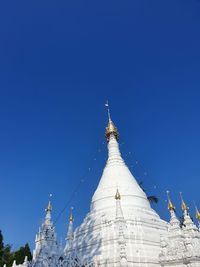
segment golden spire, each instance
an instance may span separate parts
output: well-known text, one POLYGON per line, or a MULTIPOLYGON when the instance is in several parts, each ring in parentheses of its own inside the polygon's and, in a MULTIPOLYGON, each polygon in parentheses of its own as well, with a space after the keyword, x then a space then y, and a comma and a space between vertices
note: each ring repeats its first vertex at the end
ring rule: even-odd
POLYGON ((71 211, 73 211, 73 207, 71 207, 70 210, 69 222, 73 222, 74 218, 73 216, 73 212, 71 211))
POLYGON ((115 196, 116 201, 117 200, 120 200, 121 198, 121 196, 118 189, 117 190, 115 196))
POLYGON ((170 193, 171 192, 167 191, 168 201, 168 210, 173 211, 171 210, 175 211, 175 207, 172 202, 170 198, 170 193))
POLYGON ((182 203, 181 202, 182 211, 188 211, 188 208, 186 204, 183 199, 182 192, 180 192, 180 195, 182 203))
POLYGON ((107 102, 105 105, 107 107, 108 115, 108 126, 106 128, 106 132, 105 134, 108 141, 109 141, 109 139, 111 135, 111 134, 115 136, 116 140, 120 139, 119 138, 119 134, 117 129, 113 122, 112 123, 110 112, 108 101, 107 102))
POLYGON ((52 196, 52 194, 49 195, 49 200, 48 205, 46 209, 46 212, 51 212, 52 210, 52 205, 50 200, 52 196))
POLYGON ((196 218, 200 224, 200 213, 197 207, 198 206, 195 206, 196 210, 196 218))

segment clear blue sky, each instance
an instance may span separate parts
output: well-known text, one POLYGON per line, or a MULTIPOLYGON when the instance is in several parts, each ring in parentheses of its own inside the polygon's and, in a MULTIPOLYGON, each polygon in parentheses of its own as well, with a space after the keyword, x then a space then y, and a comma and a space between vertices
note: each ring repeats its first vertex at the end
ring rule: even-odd
POLYGON ((104 131, 107 121, 104 105, 106 98, 110 101, 113 120, 119 129, 121 136, 121 150, 126 161, 138 179, 143 181, 145 189, 151 194, 156 194, 160 199, 155 208, 163 218, 168 219, 165 190, 169 189, 180 214, 179 191, 183 192, 193 215, 193 199, 200 206, 199 192, 200 182, 200 34, 200 0, 171 0, 83 1, 68 0, 62 1, 17 1, 1 1, 0 8, 0 175, 1 182, 0 199, 0 228, 4 233, 6 242, 13 244, 14 248, 29 242, 33 248, 35 235, 42 220, 49 193, 53 193, 53 215, 54 219, 68 202, 67 210, 60 217, 56 224, 56 229, 59 237, 65 237, 68 208, 74 205, 75 221, 77 226, 89 209, 90 200, 100 178, 107 154, 104 139, 104 131), (70 203, 69 198, 82 177, 86 178, 70 203), (135 164, 135 157, 144 167, 145 171, 135 164))

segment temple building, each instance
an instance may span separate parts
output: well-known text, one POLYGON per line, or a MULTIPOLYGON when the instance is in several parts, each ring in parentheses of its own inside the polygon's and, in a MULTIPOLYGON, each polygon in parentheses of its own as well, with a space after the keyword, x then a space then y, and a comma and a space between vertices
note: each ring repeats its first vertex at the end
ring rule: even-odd
MULTIPOLYGON (((57 242, 54 226, 51 219, 52 207, 50 201, 46 210, 46 217, 36 236, 32 262, 25 261, 20 267, 92 267, 96 266, 109 267, 200 267, 200 233, 199 228, 195 225, 190 216, 188 208, 181 195, 183 218, 181 223, 176 216, 175 208, 168 193, 168 207, 170 214, 170 222, 163 221, 157 213, 153 210, 145 193, 141 188, 125 163, 121 155, 118 142, 119 136, 118 131, 111 118, 109 112, 108 125, 106 129, 106 136, 108 147, 108 158, 97 188, 92 198, 89 212, 85 217, 81 225, 75 229, 73 227, 73 218, 72 211, 69 219, 69 223, 65 247, 61 247, 57 242)), ((200 223, 200 213, 196 207, 196 217, 200 223)), ((13 267, 17 264, 13 262, 13 267)))

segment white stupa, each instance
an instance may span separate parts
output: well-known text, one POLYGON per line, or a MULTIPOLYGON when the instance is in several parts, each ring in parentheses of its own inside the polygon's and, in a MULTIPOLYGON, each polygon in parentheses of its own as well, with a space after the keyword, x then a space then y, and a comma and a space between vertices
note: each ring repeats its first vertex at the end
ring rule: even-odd
MULTIPOLYGON (((176 215, 174 206, 168 194, 168 207, 171 218, 169 223, 162 220, 156 212, 152 209, 145 193, 140 187, 123 160, 120 153, 118 141, 119 135, 117 129, 112 121, 108 110, 109 118, 108 125, 106 129, 106 136, 108 143, 108 159, 98 186, 92 198, 90 209, 83 222, 77 229, 73 230, 73 219, 72 210, 70 215, 65 247, 61 248, 57 242, 54 226, 51 220, 52 207, 50 201, 46 210, 46 217, 36 237, 36 245, 33 255, 33 260, 29 263, 26 258, 23 264, 17 267, 124 267, 200 267, 200 232, 192 220, 189 214, 188 208, 181 195, 182 201, 183 221, 181 224, 176 215)), ((196 217, 200 224, 200 213, 196 207, 196 217)), ((16 267, 15 261, 12 267, 16 267)))

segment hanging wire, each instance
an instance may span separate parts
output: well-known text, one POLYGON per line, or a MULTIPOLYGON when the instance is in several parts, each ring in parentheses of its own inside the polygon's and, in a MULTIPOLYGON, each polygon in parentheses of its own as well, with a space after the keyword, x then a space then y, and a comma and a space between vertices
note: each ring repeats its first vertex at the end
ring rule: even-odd
POLYGON ((73 200, 76 195, 84 182, 88 179, 89 175, 88 174, 93 170, 94 164, 93 166, 91 165, 97 162, 98 157, 102 151, 104 146, 105 146, 105 142, 101 142, 101 143, 97 150, 96 151, 94 156, 92 160, 91 161, 90 167, 86 170, 85 175, 82 175, 80 179, 79 179, 77 184, 75 188, 72 192, 68 200, 63 208, 61 209, 56 218, 54 221, 54 227, 56 223, 57 223, 61 216, 62 215, 73 200))
MULTIPOLYGON (((129 156, 131 160, 131 156, 133 158, 134 162, 130 164, 131 168, 134 168, 135 166, 135 171, 138 167, 139 168, 142 170, 144 176, 149 178, 153 183, 154 184, 153 189, 156 190, 162 195, 162 193, 158 186, 155 184, 157 183, 156 179, 155 179, 150 175, 149 174, 146 169, 143 165, 134 155, 135 154, 130 151, 124 155, 128 158, 128 156, 129 156)), ((122 141, 121 145, 125 145, 125 143, 126 142, 122 141)), ((138 177, 137 178, 138 180, 138 177)))

